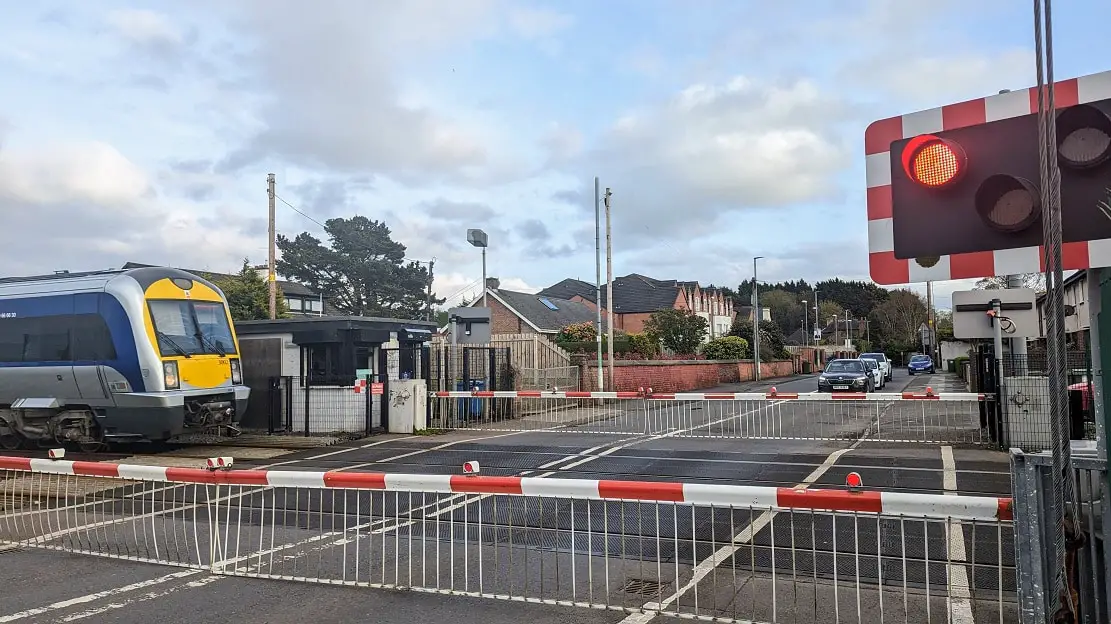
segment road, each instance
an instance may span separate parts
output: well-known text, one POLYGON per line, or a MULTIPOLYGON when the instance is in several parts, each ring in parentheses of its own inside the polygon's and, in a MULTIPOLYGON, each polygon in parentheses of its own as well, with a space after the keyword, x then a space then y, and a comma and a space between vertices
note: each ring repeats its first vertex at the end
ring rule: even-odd
MULTIPOLYGON (((952 547, 941 526, 909 528, 851 517, 766 516, 744 510, 679 518, 674 509, 623 503, 512 507, 504 497, 471 497, 439 503, 432 494, 415 501, 381 493, 359 500, 360 510, 352 514, 353 501, 253 499, 243 508, 277 529, 240 538, 244 551, 262 536, 296 545, 335 528, 337 514, 345 528, 371 522, 369 551, 377 563, 354 564, 349 550, 300 546, 284 552, 280 570, 267 556, 270 573, 301 576, 323 573, 352 579, 364 565, 367 580, 389 583, 416 570, 426 584, 434 566, 441 585, 473 583, 478 564, 485 564, 484 588, 498 593, 525 582, 538 583, 530 592, 568 601, 588 598, 566 592, 600 587, 592 602, 610 600, 633 608, 674 595, 673 601, 684 605, 701 592, 700 612, 730 617, 769 617, 769 590, 763 570, 815 581, 802 589, 812 597, 844 604, 843 621, 861 605, 850 598, 826 596, 835 568, 846 578, 901 580, 903 571, 913 584, 930 571, 930 585, 944 584, 955 568, 944 563, 952 547), (396 547, 457 543, 469 535, 471 547, 419 557, 396 547), (712 574, 691 583, 703 561, 747 529, 750 534, 707 567, 712 574), (846 569, 854 542, 882 549, 882 570, 874 554, 846 569), (901 542, 929 557, 931 564, 902 562, 890 550, 901 542), (740 591, 718 578, 739 572, 752 578, 740 591), (606 520, 611 538, 582 534, 585 525, 602 534, 598 519, 606 520), (604 596, 597 577, 605 572, 614 575, 604 596), (667 559, 673 574, 655 570, 655 561, 667 559), (601 565, 599 554, 608 554, 622 566, 601 565), (523 552, 534 553, 532 560, 513 558, 523 552), (624 580, 639 580, 640 587, 625 587, 624 580), (571 570, 579 576, 574 584, 566 578, 571 570), (473 535, 475 521, 488 523, 473 535)), ((657 480, 838 488, 851 470, 860 473, 867 487, 892 491, 1006 494, 1010 484, 1005 454, 948 445, 914 445, 846 439, 732 439, 655 435, 472 431, 435 436, 392 437, 254 462, 280 469, 370 470, 383 472, 457 474, 463 461, 480 460, 485 474, 657 480)), ((237 578, 159 567, 50 552, 20 550, 1 553, 0 576, 16 598, 0 610, 0 621, 94 621, 143 622, 161 616, 268 622, 300 620, 347 621, 373 613, 377 621, 398 622, 437 617, 493 623, 525 621, 644 622, 649 616, 471 598, 237 578)), ((979 562, 996 563, 1009 537, 965 526, 958 530, 979 562)), ((908 378, 900 369, 885 391, 947 387, 952 382, 940 375, 908 378)), ((778 392, 809 392, 816 386, 813 378, 776 384, 778 392)), ((973 586, 993 590, 990 564, 973 575, 973 586)), ((999 621, 990 608, 973 604, 968 617, 999 621)), ((719 413, 687 421, 689 430, 723 415, 719 413)), ((1006 565, 1013 563, 1013 554, 1001 554, 1006 565)))

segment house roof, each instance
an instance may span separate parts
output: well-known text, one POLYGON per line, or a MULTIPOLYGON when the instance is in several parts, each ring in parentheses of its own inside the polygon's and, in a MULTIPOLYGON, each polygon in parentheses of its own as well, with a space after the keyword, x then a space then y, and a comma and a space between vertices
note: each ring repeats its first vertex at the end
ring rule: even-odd
MULTIPOLYGON (((487 293, 515 313, 539 332, 557 332, 567 325, 586 322, 596 322, 597 312, 583 303, 555 297, 499 289, 488 289, 487 293), (545 300, 551 303, 551 308, 546 304, 545 300)), ((470 303, 473 307, 480 299, 470 303)))
MULTIPOLYGON (((298 283, 284 280, 275 280, 285 295, 306 296, 315 297, 319 294, 308 287, 298 283)), ((234 274, 214 272, 213 271, 178 268, 180 270, 200 276, 207 275, 218 279, 233 277, 234 274)), ((159 265, 154 265, 131 262, 127 262, 122 268, 125 269, 151 267, 159 265)))
MULTIPOLYGON (((659 280, 635 273, 613 279, 613 313, 649 313, 673 308, 681 289, 691 288, 695 282, 679 282, 675 280, 659 280)), ((539 295, 569 299, 577 295, 590 302, 596 301, 595 285, 577 279, 566 279, 541 291, 539 295)), ((602 306, 606 307, 606 289, 602 289, 602 306)))

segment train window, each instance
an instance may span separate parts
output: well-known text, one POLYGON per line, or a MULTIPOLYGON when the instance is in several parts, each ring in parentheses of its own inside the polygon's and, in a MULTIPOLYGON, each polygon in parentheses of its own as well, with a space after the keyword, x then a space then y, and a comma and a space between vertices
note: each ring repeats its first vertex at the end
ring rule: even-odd
POLYGON ((101 316, 93 314, 80 314, 74 316, 71 323, 73 360, 78 362, 87 361, 108 361, 116 359, 116 353, 109 328, 101 316))
POLYGON ((0 319, 0 362, 22 362, 23 354, 25 339, 25 320, 17 318, 0 319))
POLYGON ((26 332, 26 340, 23 355, 23 362, 54 362, 71 361, 69 323, 70 315, 64 316, 49 316, 27 319, 23 319, 27 325, 26 332))

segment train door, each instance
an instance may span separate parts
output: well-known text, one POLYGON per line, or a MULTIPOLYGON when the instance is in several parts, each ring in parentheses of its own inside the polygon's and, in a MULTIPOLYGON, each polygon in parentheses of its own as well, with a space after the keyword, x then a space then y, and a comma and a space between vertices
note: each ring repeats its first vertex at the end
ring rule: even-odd
POLYGON ((44 309, 49 309, 49 313, 41 316, 29 316, 21 319, 19 330, 23 337, 22 366, 9 368, 6 372, 13 387, 13 398, 53 398, 64 404, 73 403, 80 397, 74 377, 71 358, 70 323, 72 316, 72 298, 65 296, 49 298, 50 302, 42 304, 44 309))
MULTIPOLYGON (((103 370, 105 355, 101 346, 105 339, 102 319, 98 310, 98 293, 88 293, 75 295, 74 321, 72 325, 73 373, 80 397, 93 407, 102 406, 111 402, 104 378, 103 370)), ((107 339, 110 345, 110 335, 107 339)))

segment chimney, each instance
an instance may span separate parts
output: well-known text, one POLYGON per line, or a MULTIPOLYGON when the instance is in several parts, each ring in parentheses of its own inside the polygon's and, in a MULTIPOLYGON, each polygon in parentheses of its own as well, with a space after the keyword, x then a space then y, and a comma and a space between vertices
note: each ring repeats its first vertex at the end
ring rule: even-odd
POLYGON ((495 277, 488 277, 486 280, 486 288, 489 290, 495 290, 499 289, 500 285, 500 280, 495 277))

